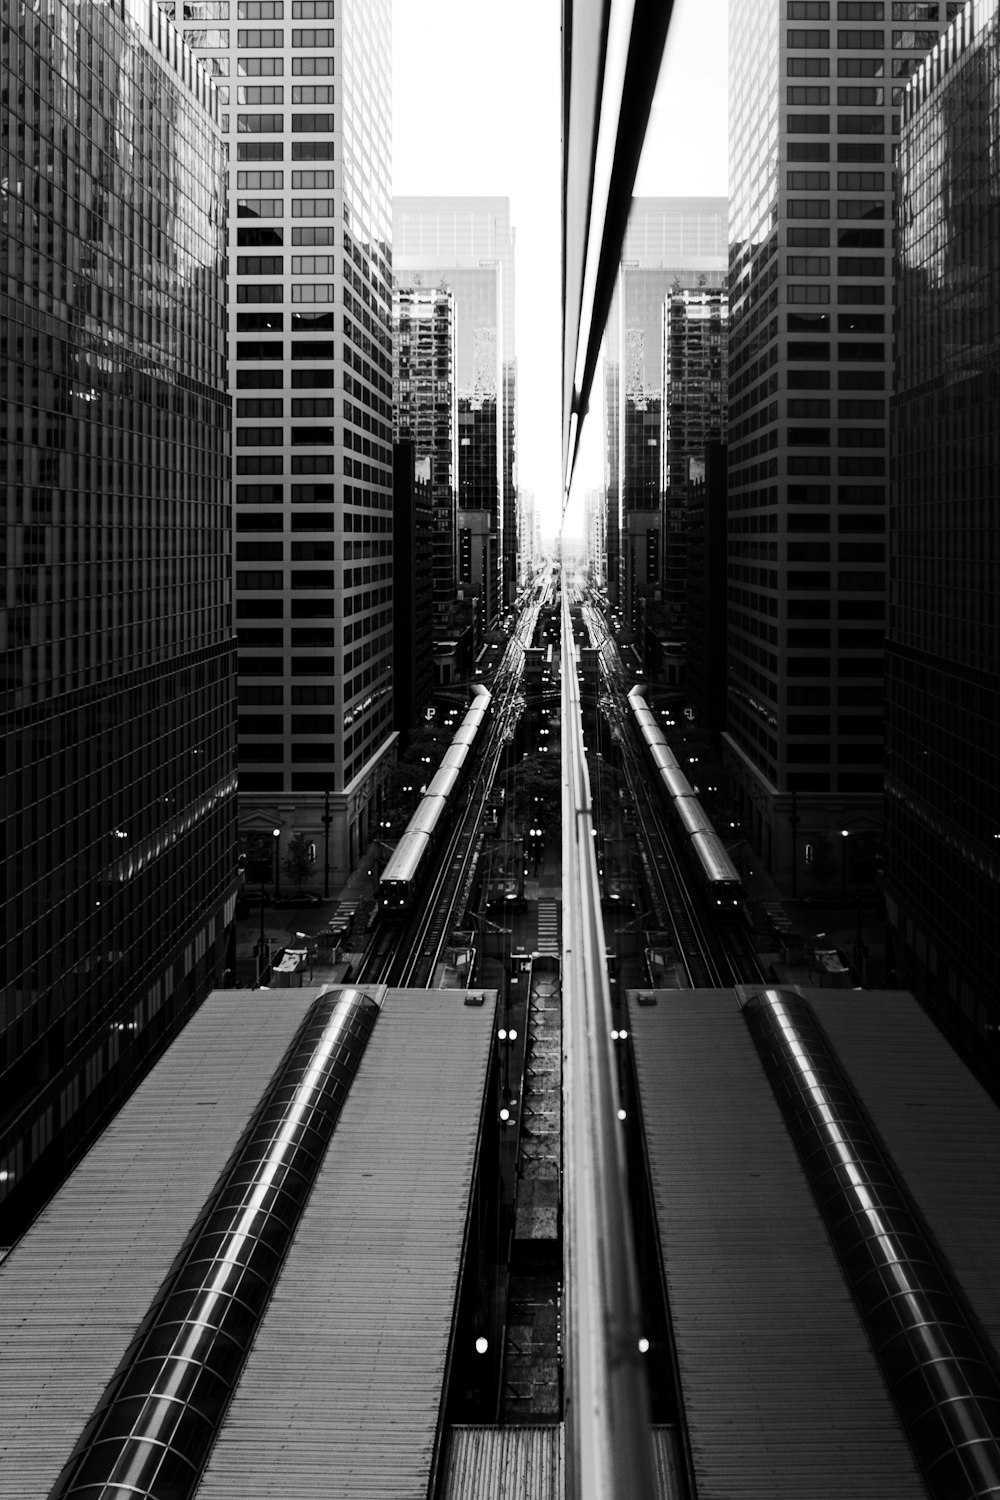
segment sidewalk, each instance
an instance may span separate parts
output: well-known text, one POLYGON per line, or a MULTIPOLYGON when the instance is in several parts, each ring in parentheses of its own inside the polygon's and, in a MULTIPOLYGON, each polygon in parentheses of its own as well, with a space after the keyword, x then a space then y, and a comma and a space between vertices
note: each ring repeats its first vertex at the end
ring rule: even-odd
MULTIPOLYGON (((308 983, 343 983, 360 953, 322 941, 344 907, 353 908, 352 934, 363 933, 368 917, 374 906, 378 867, 370 850, 345 883, 332 887, 330 896, 313 905, 296 908, 264 907, 263 932, 274 963, 284 951, 306 949, 307 962, 288 978, 288 983, 301 984, 304 976, 308 983)), ((254 890, 246 891, 252 913, 236 920, 236 983, 251 987, 257 979, 257 951, 261 933, 261 916, 258 902, 254 903, 254 890)), ((270 987, 281 987, 282 975, 276 975, 269 981, 270 987)))
POLYGON ((796 899, 782 892, 753 855, 744 873, 747 912, 753 922, 754 936, 762 968, 778 983, 876 989, 887 987, 886 956, 886 919, 876 892, 865 892, 856 897, 840 898, 832 893, 796 899), (841 975, 836 961, 816 958, 821 953, 837 954, 847 972, 841 975))

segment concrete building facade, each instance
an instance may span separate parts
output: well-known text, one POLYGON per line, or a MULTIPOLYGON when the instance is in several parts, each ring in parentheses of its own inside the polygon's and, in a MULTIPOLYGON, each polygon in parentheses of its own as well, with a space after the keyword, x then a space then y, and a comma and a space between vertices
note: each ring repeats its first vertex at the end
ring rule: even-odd
POLYGON ((366 847, 388 784, 393 755, 392 618, 391 49, 389 0, 160 0, 218 81, 230 163, 230 361, 235 426, 236 606, 239 647, 240 832, 247 851, 279 829, 277 860, 297 835, 319 849, 326 815, 333 876, 345 879, 366 847))

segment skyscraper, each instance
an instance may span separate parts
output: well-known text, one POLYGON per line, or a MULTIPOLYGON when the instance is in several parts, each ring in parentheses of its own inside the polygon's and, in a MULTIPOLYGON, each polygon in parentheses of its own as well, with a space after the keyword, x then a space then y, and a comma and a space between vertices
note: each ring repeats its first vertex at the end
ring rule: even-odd
POLYGON ((236 800, 229 482, 230 428, 225 349, 225 166, 213 86, 154 7, 51 3, 40 9, 17 6, 5 10, 0 67, 4 159, 0 197, 0 378, 7 431, 3 458, 7 519, 3 645, 6 968, 0 1012, 0 1186, 5 1234, 14 1232, 221 976, 235 899, 236 800))
POLYGON ((696 287, 669 291, 664 303, 663 354, 662 490, 664 501, 664 560, 663 591, 667 628, 672 634, 687 635, 686 607, 688 566, 687 514, 692 475, 704 475, 706 445, 724 438, 727 426, 728 297, 723 288, 696 287))
POLYGON ((417 464, 427 464, 433 516, 433 602, 435 635, 442 636, 453 621, 456 597, 458 425, 455 374, 455 308, 453 295, 445 289, 397 286, 393 301, 393 393, 394 427, 396 440, 413 442, 417 464))
POLYGON ((633 202, 621 256, 618 281, 605 332, 604 379, 605 452, 608 471, 607 510, 607 558, 610 595, 634 630, 640 626, 640 601, 663 598, 663 452, 664 302, 673 288, 724 285, 726 268, 726 198, 637 198, 633 202))
POLYGON ((882 824, 884 631, 886 596, 887 402, 891 387, 892 153, 905 80, 935 43, 954 5, 880 0, 733 0, 730 38, 730 346, 728 692, 726 750, 745 826, 769 869, 793 877, 804 868, 806 847, 839 847, 847 870, 869 878, 882 824))
POLYGON ((389 0, 169 0, 160 0, 220 82, 230 157, 230 353, 235 415, 236 606, 239 643, 240 830, 245 843, 278 827, 280 849, 297 833, 320 847, 323 817, 328 814, 330 859, 335 878, 345 877, 367 844, 387 782, 392 754, 392 517, 390 99, 389 0))
POLYGON ((516 580, 515 466, 516 447, 516 362, 514 349, 515 237, 507 198, 398 197, 393 200, 394 269, 398 287, 445 288, 453 293, 456 310, 456 374, 459 433, 458 462, 458 582, 460 590, 475 590, 480 597, 482 628, 489 628, 512 595, 516 580))
POLYGON ((1000 406, 1000 362, 995 335, 1000 312, 1000 172, 995 149, 996 101, 1000 78, 1000 16, 995 0, 980 1, 958 18, 934 59, 924 63, 904 99, 899 161, 896 379, 893 405, 894 468, 889 533, 892 565, 887 642, 886 894, 899 976, 1000 1075, 1000 1015, 995 974, 1000 914, 1000 541, 996 501, 1000 406))

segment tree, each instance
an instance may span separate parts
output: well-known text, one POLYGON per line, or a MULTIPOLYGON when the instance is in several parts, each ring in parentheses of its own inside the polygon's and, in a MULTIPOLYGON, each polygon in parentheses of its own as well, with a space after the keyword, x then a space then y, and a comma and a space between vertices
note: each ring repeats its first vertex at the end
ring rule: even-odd
POLYGON ((288 846, 282 864, 282 870, 290 879, 295 881, 297 890, 301 891, 302 882, 310 872, 313 861, 313 852, 311 843, 303 834, 296 834, 288 846))

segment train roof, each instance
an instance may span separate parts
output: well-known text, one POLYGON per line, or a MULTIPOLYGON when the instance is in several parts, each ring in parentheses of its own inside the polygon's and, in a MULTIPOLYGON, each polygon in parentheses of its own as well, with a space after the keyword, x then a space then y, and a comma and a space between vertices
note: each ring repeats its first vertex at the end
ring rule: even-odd
POLYGON ((447 806, 445 799, 439 795, 432 795, 428 789, 422 797, 407 827, 407 832, 422 832, 432 836, 436 833, 447 806))
POLYGON ((464 766, 468 758, 469 746, 464 743, 457 745, 453 742, 442 758, 439 769, 453 768, 459 770, 464 766))
POLYGON ((381 874, 380 883, 383 885, 397 881, 407 882, 412 879, 430 843, 430 836, 425 832, 417 832, 408 827, 401 837, 381 874))
POLYGON ((677 795, 672 799, 676 813, 687 833, 692 834, 702 833, 714 835, 715 831, 712 824, 697 798, 692 795, 688 796, 677 795))
POLYGON ((699 832, 691 835, 691 845, 695 848, 704 871, 710 881, 730 881, 737 884, 741 883, 741 878, 718 834, 699 832))
POLYGON ((660 774, 670 796, 674 798, 679 797, 695 797, 696 793, 675 759, 673 767, 662 767, 660 774))
POLYGON ((671 772, 678 770, 678 764, 676 758, 665 742, 648 742, 648 748, 652 758, 658 770, 671 772))
POLYGON ((450 766, 446 767, 442 765, 435 774, 428 786, 425 795, 427 797, 449 797, 460 778, 460 767, 450 766))

